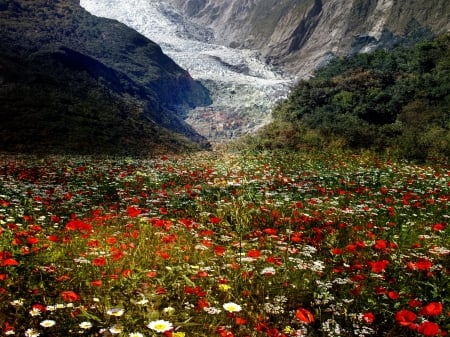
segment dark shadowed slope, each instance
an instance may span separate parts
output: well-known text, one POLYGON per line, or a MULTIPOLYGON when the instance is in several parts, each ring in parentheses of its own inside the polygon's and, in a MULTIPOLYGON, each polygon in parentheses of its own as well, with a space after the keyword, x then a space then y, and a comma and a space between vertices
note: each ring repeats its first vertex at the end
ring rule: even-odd
POLYGON ((162 52, 160 47, 128 27, 115 21, 95 17, 83 10, 76 1, 67 0, 49 1, 0 1, 0 120, 0 149, 11 151, 46 151, 88 153, 148 154, 169 151, 179 151, 199 145, 207 146, 207 142, 179 117, 185 109, 210 103, 209 92, 162 52))

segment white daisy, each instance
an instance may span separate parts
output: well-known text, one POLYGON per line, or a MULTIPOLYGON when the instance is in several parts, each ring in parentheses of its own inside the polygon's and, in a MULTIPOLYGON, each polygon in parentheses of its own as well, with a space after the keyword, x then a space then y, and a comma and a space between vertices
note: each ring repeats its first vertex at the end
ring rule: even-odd
POLYGON ((157 332, 164 332, 172 330, 173 326, 172 323, 164 320, 155 320, 157 321, 153 321, 148 324, 147 327, 157 332))
POLYGON ((41 326, 46 328, 54 326, 57 323, 53 320, 45 320, 41 322, 40 323, 41 326))
POLYGON ((242 308, 241 306, 237 304, 232 302, 228 302, 228 303, 223 304, 223 307, 226 311, 231 312, 238 312, 242 310, 242 308))
POLYGON ((91 322, 85 321, 86 322, 81 322, 79 325, 80 328, 85 329, 89 329, 93 326, 91 322))
POLYGON ((112 316, 119 317, 123 315, 125 310, 120 308, 112 308, 108 310, 107 309, 107 314, 112 316))

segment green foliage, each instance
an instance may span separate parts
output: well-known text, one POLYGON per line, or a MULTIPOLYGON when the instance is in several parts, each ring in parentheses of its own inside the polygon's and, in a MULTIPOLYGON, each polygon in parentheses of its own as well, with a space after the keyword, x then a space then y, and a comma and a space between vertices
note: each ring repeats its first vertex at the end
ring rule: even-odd
MULTIPOLYGON (((262 141, 262 147, 280 147, 267 144, 280 122, 289 123, 290 127, 285 126, 288 148, 310 146, 303 136, 307 134, 321 135, 322 141, 315 141, 321 145, 338 143, 350 148, 364 148, 395 153, 404 158, 423 161, 435 157, 449 157, 450 147, 447 136, 450 132, 450 34, 444 34, 432 40, 420 42, 412 48, 398 47, 390 51, 380 50, 370 54, 363 54, 332 60, 330 64, 318 70, 312 79, 300 81, 293 89, 289 97, 274 108, 273 114, 275 128, 269 126, 259 134, 254 142, 262 141)), ((280 133, 275 140, 284 138, 280 133)))

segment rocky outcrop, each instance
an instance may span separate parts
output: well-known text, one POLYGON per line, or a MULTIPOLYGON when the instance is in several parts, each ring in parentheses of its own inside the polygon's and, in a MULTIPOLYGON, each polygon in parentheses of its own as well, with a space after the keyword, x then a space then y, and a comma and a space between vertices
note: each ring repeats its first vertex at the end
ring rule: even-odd
POLYGON ((425 1, 411 0, 352 0, 348 1, 334 0, 288 0, 284 1, 272 0, 167 0, 173 5, 180 9, 196 22, 209 26, 214 30, 216 42, 235 47, 257 49, 261 51, 267 60, 289 72, 293 71, 300 76, 307 76, 313 69, 332 56, 360 52, 364 52, 379 48, 389 47, 395 44, 411 42, 450 30, 450 3, 446 0, 425 1))

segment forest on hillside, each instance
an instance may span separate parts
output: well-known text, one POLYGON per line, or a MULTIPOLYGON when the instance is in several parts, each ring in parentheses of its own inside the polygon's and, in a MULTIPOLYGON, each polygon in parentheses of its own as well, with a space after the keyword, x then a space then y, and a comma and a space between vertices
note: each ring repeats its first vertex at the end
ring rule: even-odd
POLYGON ((411 160, 422 161, 438 158, 450 159, 450 34, 443 34, 431 40, 423 41, 412 47, 397 47, 391 50, 379 50, 372 53, 360 54, 335 59, 317 71, 311 79, 301 81, 296 84, 288 98, 279 102, 273 111, 274 121, 251 140, 253 145, 259 148, 321 149, 327 147, 350 149, 369 149, 411 160))

